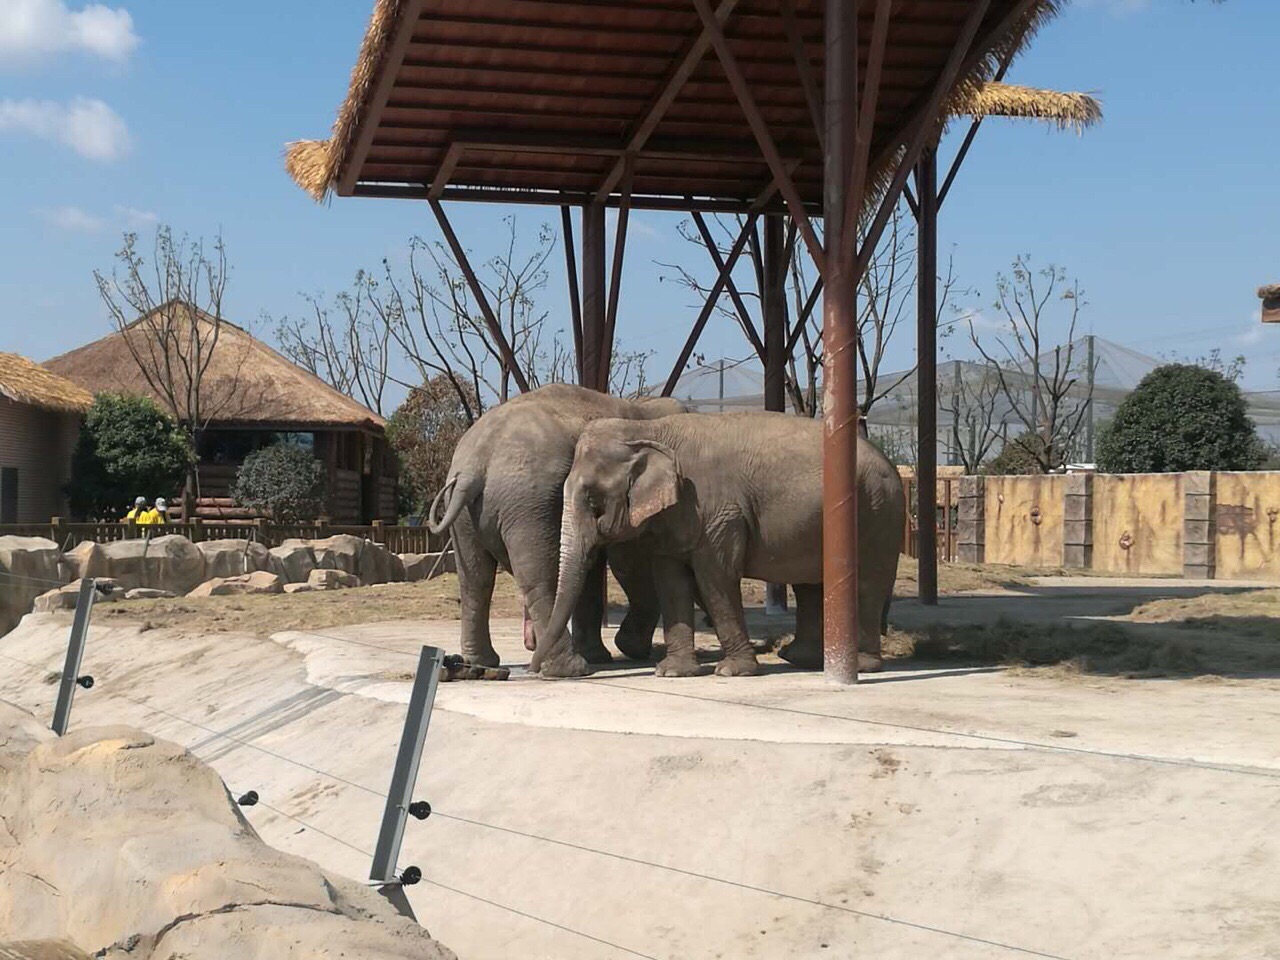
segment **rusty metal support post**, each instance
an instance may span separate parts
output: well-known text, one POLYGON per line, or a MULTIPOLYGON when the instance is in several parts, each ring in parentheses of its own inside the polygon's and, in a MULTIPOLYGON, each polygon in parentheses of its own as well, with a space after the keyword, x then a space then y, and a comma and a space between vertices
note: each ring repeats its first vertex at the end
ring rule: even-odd
POLYGON ((562 204, 561 208, 562 222, 562 241, 564 248, 575 354, 575 370, 580 384, 584 381, 584 352, 581 301, 574 244, 574 233, 572 224, 571 207, 562 204))
POLYGON ((582 216, 582 284, 583 364, 582 386, 598 389, 603 353, 606 318, 606 242, 605 205, 600 203, 591 203, 584 206, 582 216))
POLYGON ((938 596, 937 499, 937 235, 938 194, 936 146, 929 146, 923 153, 915 170, 918 202, 917 393, 917 458, 918 596, 923 605, 936 605, 938 596))
MULTIPOLYGON (((785 375, 787 327, 786 294, 787 246, 784 234, 784 217, 772 213, 764 218, 762 303, 764 360, 764 406, 767 411, 786 412, 785 375)), ((787 612, 787 585, 783 583, 769 583, 766 587, 766 614, 778 614, 787 612)))
POLYGON ((844 228, 855 158, 855 130, 857 122, 857 5, 843 0, 825 0, 825 59, 824 268, 823 502, 824 667, 826 677, 842 684, 856 683, 858 671, 857 428, 858 424, 855 244, 855 231, 844 228))

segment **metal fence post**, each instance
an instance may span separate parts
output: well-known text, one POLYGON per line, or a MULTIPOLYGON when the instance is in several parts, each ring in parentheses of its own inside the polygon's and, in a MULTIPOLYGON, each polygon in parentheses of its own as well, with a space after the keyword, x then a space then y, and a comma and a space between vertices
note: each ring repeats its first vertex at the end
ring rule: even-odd
POLYGON ((408 814, 424 819, 431 812, 428 804, 412 805, 412 797, 443 661, 443 650, 423 645, 420 657, 372 863, 370 880, 381 884, 414 883, 420 878, 420 872, 411 867, 406 872, 407 876, 397 876, 396 867, 408 814))
MULTIPOLYGON (((52 726, 52 730, 59 736, 65 735, 68 727, 75 687, 81 682, 78 676, 82 660, 90 616, 96 590, 96 582, 91 578, 82 578, 59 689, 52 726)), ((85 689, 92 685, 92 678, 85 678, 85 689)))

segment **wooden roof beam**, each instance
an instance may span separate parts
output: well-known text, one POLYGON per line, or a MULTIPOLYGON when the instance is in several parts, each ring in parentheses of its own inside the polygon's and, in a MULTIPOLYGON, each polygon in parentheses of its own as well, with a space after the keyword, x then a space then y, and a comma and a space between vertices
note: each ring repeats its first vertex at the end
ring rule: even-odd
MULTIPOLYGON (((625 154, 634 154, 642 149, 671 105, 706 53, 711 43, 711 35, 705 26, 696 39, 680 54, 660 90, 626 138, 625 154)), ((596 197, 599 202, 611 194, 623 175, 627 160, 624 154, 615 164, 596 191, 596 197)), ((724 23, 740 0, 721 0, 714 14, 716 24, 724 23)))

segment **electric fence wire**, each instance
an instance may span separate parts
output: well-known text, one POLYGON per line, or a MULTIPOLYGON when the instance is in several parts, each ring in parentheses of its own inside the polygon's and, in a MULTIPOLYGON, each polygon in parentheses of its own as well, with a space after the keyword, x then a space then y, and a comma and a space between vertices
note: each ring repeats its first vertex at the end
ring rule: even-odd
MULTIPOLYGON (((820 900, 627 855, 445 812, 433 807, 432 816, 577 851, 704 881, 867 919, 1047 960, 1069 960, 1063 956, 945 928, 820 900)), ((110 694, 130 702, 143 709, 202 730, 214 737, 224 739, 379 798, 386 800, 386 793, 312 765, 121 693, 110 694)), ((638 956, 647 956, 625 948, 617 948, 638 956)), ((366 852, 344 841, 337 840, 345 845, 366 852)), ((588 934, 580 934, 596 940, 588 934)))

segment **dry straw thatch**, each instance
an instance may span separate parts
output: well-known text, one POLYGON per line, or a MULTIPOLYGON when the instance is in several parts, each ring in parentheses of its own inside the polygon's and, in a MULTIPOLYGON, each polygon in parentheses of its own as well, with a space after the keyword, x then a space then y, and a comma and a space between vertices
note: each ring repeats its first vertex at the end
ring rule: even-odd
POLYGON ((166 397, 142 376, 134 350, 155 371, 168 359, 173 369, 173 388, 180 399, 188 392, 180 350, 189 358, 196 338, 205 342, 207 365, 199 382, 201 414, 217 424, 303 430, 341 428, 356 428, 379 431, 386 425, 380 416, 297 366, 245 330, 224 319, 216 327, 216 347, 211 347, 216 321, 203 311, 170 301, 140 318, 128 327, 46 362, 49 370, 97 393, 108 392, 148 396, 167 409, 166 397), (196 335, 189 333, 193 322, 200 327, 196 335))
MULTIPOLYGON (((351 76, 348 92, 340 108, 329 140, 297 140, 286 145, 285 165, 290 177, 319 203, 326 199, 342 173, 344 164, 358 136, 361 122, 402 19, 406 16, 418 17, 423 5, 422 0, 377 0, 351 76)), ((1001 63, 1007 62, 1028 43, 1041 26, 1058 12, 1065 0, 1040 0, 1031 6, 1021 22, 987 53, 970 75, 958 83, 944 109, 945 116, 968 113, 964 105, 982 103, 984 85, 995 73, 1001 63)), ((874 171, 871 182, 884 182, 885 171, 874 171)), ((867 198, 871 203, 876 190, 867 198)))
POLYGON ((1053 91, 1000 82, 989 82, 971 88, 951 104, 954 113, 975 118, 996 117, 1033 119, 1049 122, 1061 129, 1070 129, 1080 132, 1102 120, 1101 104, 1093 96, 1083 93, 1053 91))
POLYGON ((17 354, 0 352, 0 395, 14 402, 52 411, 66 413, 84 413, 93 404, 93 395, 78 385, 49 371, 32 361, 17 354))
POLYGON ((1264 285, 1260 287, 1257 292, 1257 296, 1263 300, 1271 300, 1280 298, 1280 283, 1264 285))

